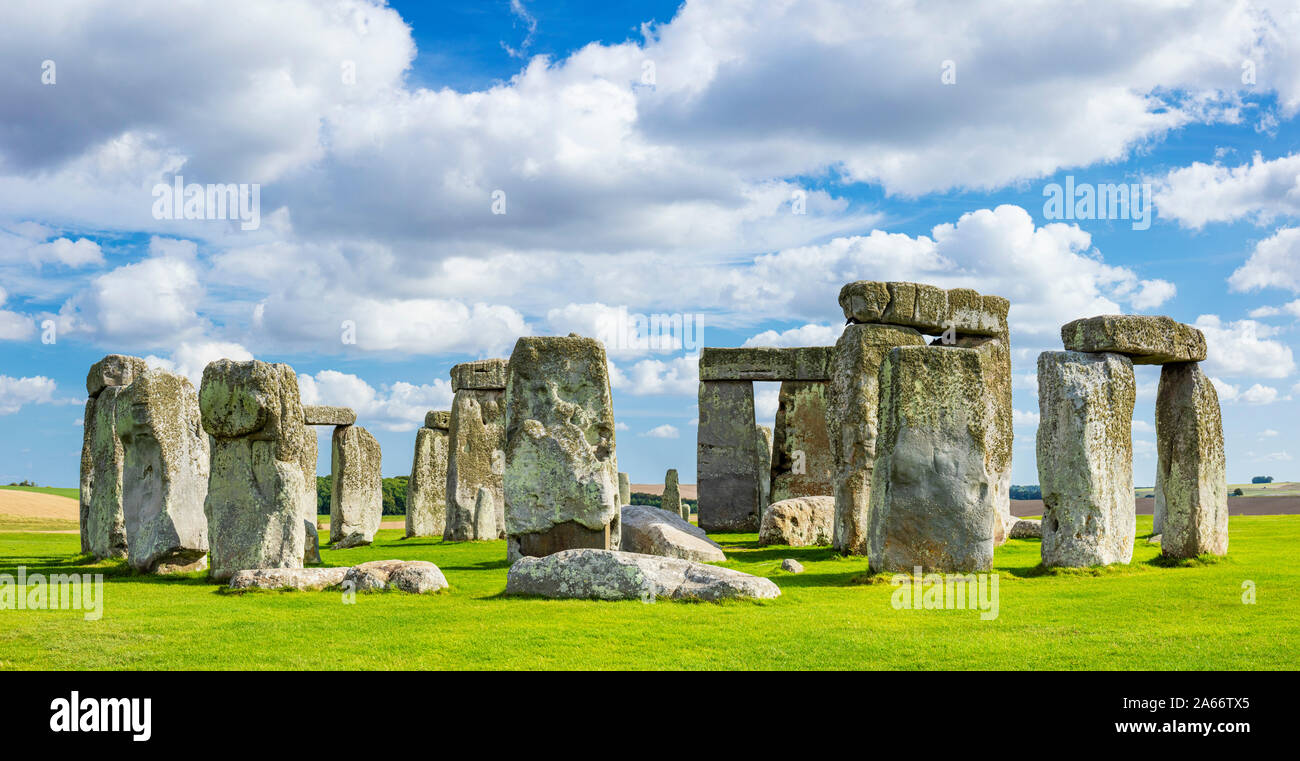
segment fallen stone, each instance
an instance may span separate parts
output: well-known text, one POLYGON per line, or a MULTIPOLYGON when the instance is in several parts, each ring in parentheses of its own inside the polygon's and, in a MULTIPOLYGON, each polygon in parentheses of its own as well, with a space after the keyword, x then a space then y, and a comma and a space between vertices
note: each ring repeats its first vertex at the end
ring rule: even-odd
POLYGON ((598 340, 571 335, 564 337, 522 337, 517 342, 508 364, 505 465, 505 513, 508 559, 528 555, 546 555, 563 549, 580 548, 618 549, 620 537, 620 517, 613 409, 605 348, 598 340))
POLYGON ((332 478, 330 532, 331 545, 334 550, 367 545, 372 542, 382 520, 383 499, 382 495, 381 452, 379 443, 365 428, 357 426, 343 426, 335 429, 332 440, 332 478))
POLYGON ((779 502, 790 498, 833 494, 833 479, 834 463, 829 440, 827 421, 827 397, 828 383, 819 381, 785 381, 780 386, 778 406, 774 424, 770 466, 770 502, 779 502))
POLYGON ((352 584, 351 590, 360 592, 371 591, 395 590, 415 594, 424 594, 446 589, 449 585, 439 568, 433 562, 423 561, 380 560, 363 563, 347 569, 343 581, 343 585, 352 584))
POLYGON ((999 296, 982 295, 972 290, 962 288, 946 290, 930 285, 902 282, 858 281, 844 285, 840 292, 839 302, 846 318, 852 323, 865 324, 881 323, 914 328, 920 332, 935 335, 946 333, 1002 337, 1007 335, 1008 300, 999 296))
POLYGON ((630 504, 631 495, 630 480, 628 473, 621 472, 618 474, 619 484, 619 497, 620 505, 626 505, 630 504))
POLYGON ((138 571, 163 573, 206 569, 208 527, 203 505, 208 491, 210 458, 209 439, 202 427, 198 395, 191 382, 184 377, 152 368, 136 375, 131 385, 123 387, 116 404, 116 429, 123 446, 123 508, 129 564, 138 571))
POLYGON ((677 558, 701 562, 724 562, 726 557, 719 544, 708 538, 704 531, 682 519, 679 514, 649 506, 627 505, 621 510, 621 549, 627 552, 677 558))
POLYGON ((774 599, 780 595, 780 589, 768 579, 725 568, 678 559, 626 552, 592 549, 569 549, 543 557, 524 557, 514 562, 508 573, 506 594, 569 599, 636 600, 650 602, 657 598, 715 601, 742 598, 774 599))
POLYGON ((1008 532, 1008 538, 1014 539, 1027 538, 1042 538, 1042 527, 1041 520, 1025 519, 1019 518, 1012 523, 1008 532))
POLYGON ((829 379, 829 370, 832 359, 833 347, 812 347, 782 348, 764 347, 722 348, 704 347, 699 360, 699 375, 701 381, 799 381, 803 380, 822 381, 829 379))
POLYGON ((698 526, 709 532, 757 532, 761 491, 756 464, 759 458, 756 448, 753 384, 748 381, 702 381, 700 387, 698 400, 697 459, 698 526))
POLYGON ((1176 363, 1163 366, 1156 401, 1157 472, 1155 492, 1155 512, 1161 516, 1162 554, 1173 558, 1191 558, 1203 554, 1226 555, 1228 547, 1228 522, 1226 467, 1220 407, 1216 389, 1197 363, 1176 363))
POLYGON ((1135 364, 1159 364, 1179 362, 1198 362, 1205 359, 1207 348, 1204 335, 1199 329, 1164 316, 1134 315, 1105 315, 1071 321, 1062 327, 1061 334, 1065 349, 1072 351, 1097 353, 1108 352, 1124 354, 1135 364))
POLYGON ((772 545, 805 546, 830 545, 833 539, 835 510, 835 498, 828 496, 807 496, 791 498, 772 503, 764 514, 759 533, 759 546, 772 545))
POLYGON ((314 426, 345 426, 355 424, 357 417, 355 411, 347 407, 318 405, 303 405, 305 425, 314 426))
POLYGON ((1133 492, 1131 424, 1137 389, 1130 359, 1117 353, 1096 354, 1067 351, 1041 353, 1038 362, 1040 420, 1037 433, 1037 464, 1044 505, 1041 554, 1043 565, 1078 567, 1124 563, 1131 561, 1136 522, 1133 492))
POLYGON ((787 558, 782 561, 781 565, 781 569, 788 572, 797 574, 805 572, 805 567, 796 560, 787 558))
POLYGON ((425 427, 417 431, 414 456, 410 477, 408 481, 405 526, 405 537, 442 537, 446 527, 447 499, 446 495, 449 439, 449 431, 444 428, 425 427))
POLYGON ((229 589, 293 589, 303 591, 317 591, 341 585, 349 569, 344 567, 328 568, 294 568, 248 569, 239 571, 232 575, 229 584, 229 589))
POLYGON ((925 341, 915 329, 895 326, 863 324, 846 326, 837 343, 827 401, 827 430, 835 470, 832 485, 836 503, 833 545, 841 554, 866 555, 868 550, 868 521, 871 487, 877 454, 877 439, 879 428, 879 369, 887 353, 897 346, 924 345, 925 341))

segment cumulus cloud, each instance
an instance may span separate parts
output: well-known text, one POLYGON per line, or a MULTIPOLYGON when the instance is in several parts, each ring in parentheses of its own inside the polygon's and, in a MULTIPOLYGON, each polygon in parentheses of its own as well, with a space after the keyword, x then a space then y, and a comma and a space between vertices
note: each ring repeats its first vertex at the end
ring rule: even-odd
POLYGON ((831 325, 808 324, 804 326, 783 331, 767 330, 748 339, 741 345, 747 347, 785 347, 834 346, 843 330, 843 326, 831 325))
POLYGON ((1300 214, 1300 154, 1293 154, 1267 161, 1257 152, 1251 163, 1233 167, 1198 162, 1171 171, 1155 182, 1155 205, 1161 217, 1172 219, 1187 227, 1199 229, 1208 224, 1248 219, 1258 224, 1266 223, 1280 216, 1295 216, 1300 214))
POLYGON ((15 378, 7 375, 0 375, 0 415, 6 415, 18 412, 25 405, 57 402, 53 396, 58 387, 54 380, 43 376, 36 376, 15 378))
POLYGON ((377 389, 356 375, 326 370, 315 374, 299 374, 298 378, 303 404, 312 404, 346 406, 356 411, 359 424, 391 431, 408 431, 421 427, 428 410, 449 409, 453 398, 450 381, 439 379, 424 385, 401 382, 382 385, 377 389))
POLYGON ((1024 411, 1012 409, 1013 423, 1014 427, 1036 427, 1040 421, 1040 413, 1035 411, 1024 411))
POLYGON ((1247 261, 1228 278, 1232 291, 1252 291, 1268 288, 1278 288, 1300 293, 1300 228, 1280 228, 1274 235, 1257 243, 1247 261))
POLYGON ((639 435, 652 438, 671 439, 678 439, 680 435, 679 431, 675 426, 668 424, 664 424, 650 429, 639 435))
POLYGON ((28 256, 35 264, 55 263, 74 268, 104 264, 104 259, 99 244, 86 238, 81 238, 75 241, 62 237, 55 240, 37 245, 28 250, 28 256))
POLYGON ((1221 376, 1255 376, 1269 378, 1283 378, 1293 373, 1296 368, 1291 348, 1271 337, 1277 334, 1277 329, 1263 323, 1248 319, 1226 322, 1216 315, 1200 315, 1193 324, 1205 334, 1207 345, 1206 369, 1221 376))
POLYGON ((1279 306, 1264 306, 1256 308, 1249 313, 1250 318, 1263 318, 1288 315, 1300 319, 1300 299, 1298 299, 1279 306))
MULTIPOLYGON (((35 332, 35 322, 31 317, 14 311, 0 309, 0 340, 25 340, 31 337, 35 332)), ((8 295, 4 288, 0 287, 0 306, 5 305, 8 295)))
POLYGON ((1262 385, 1257 383, 1253 385, 1245 391, 1241 393, 1240 399, 1246 403, 1260 405, 1273 403, 1278 400, 1279 393, 1276 388, 1262 385))
POLYGON ((177 349, 171 353, 170 357, 146 356, 145 360, 151 366, 185 376, 197 386, 201 384, 203 371, 208 364, 219 359, 230 359, 236 361, 248 361, 254 359, 253 355, 240 344, 228 342, 181 342, 177 349))
POLYGON ((698 356, 684 356, 668 360, 646 359, 637 362, 625 371, 610 362, 611 386, 621 392, 636 395, 688 395, 695 396, 698 392, 698 356))

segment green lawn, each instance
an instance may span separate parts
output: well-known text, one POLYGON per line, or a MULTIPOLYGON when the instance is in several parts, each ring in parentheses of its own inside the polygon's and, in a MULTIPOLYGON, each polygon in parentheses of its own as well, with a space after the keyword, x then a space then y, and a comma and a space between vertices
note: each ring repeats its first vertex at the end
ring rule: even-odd
MULTIPOLYGON (((503 542, 454 544, 433 540, 400 540, 401 531, 384 530, 373 547, 321 553, 330 566, 383 558, 430 559, 442 568, 453 588, 439 595, 362 594, 349 606, 338 591, 229 594, 199 575, 188 578, 132 576, 118 562, 89 563, 77 554, 77 535, 0 533, 0 572, 101 572, 106 573, 104 617, 88 622, 76 611, 0 611, 0 669, 449 669, 453 668, 890 669, 1036 668, 1041 669, 1293 669, 1300 666, 1300 516, 1232 517, 1231 556, 1217 562, 1168 567, 1153 562, 1159 549, 1139 538, 1133 565, 1116 569, 1041 573, 1038 540, 1013 540, 997 551, 995 569, 1000 575, 999 617, 983 622, 977 612, 893 610, 889 583, 863 583, 865 560, 836 558, 828 549, 757 548, 754 535, 720 535, 733 567, 773 578, 785 593, 777 601, 725 603, 555 601, 502 598, 506 572, 503 542), (802 576, 781 572, 778 565, 784 557, 798 558, 808 569, 802 576), (1256 583, 1257 605, 1242 604, 1244 580, 1256 583)), ((1138 517, 1139 535, 1150 533, 1150 517, 1138 517)))
POLYGON ((54 495, 69 498, 75 500, 79 500, 79 488, 41 487, 17 486, 0 486, 0 489, 7 490, 15 490, 54 495))

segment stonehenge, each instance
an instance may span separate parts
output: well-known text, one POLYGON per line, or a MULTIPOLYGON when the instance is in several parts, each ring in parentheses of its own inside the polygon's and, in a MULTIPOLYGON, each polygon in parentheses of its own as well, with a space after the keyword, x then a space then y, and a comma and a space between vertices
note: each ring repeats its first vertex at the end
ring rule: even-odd
POLYGON ((833 495, 832 471, 834 466, 828 434, 827 409, 828 383, 821 381, 783 381, 780 387, 778 407, 770 447, 770 484, 767 489, 769 502, 777 502, 795 497, 833 495))
POLYGON ((665 484, 661 499, 661 508, 684 519, 689 520, 689 508, 681 499, 680 494, 678 473, 676 469, 668 469, 665 478, 665 484))
POLYGON ((641 600, 648 602, 658 598, 712 601, 741 598, 774 599, 782 593, 771 580, 730 569, 682 559, 627 552, 583 548, 562 550, 544 557, 526 557, 514 562, 508 573, 505 595, 534 596, 563 599, 641 600))
POLYGON ((1156 403, 1156 432, 1158 457, 1155 496, 1155 511, 1163 520, 1160 528, 1162 555, 1173 558, 1191 558, 1201 554, 1226 555, 1228 547, 1228 523, 1226 469, 1221 414, 1216 390, 1197 362, 1166 363, 1162 368, 1156 403))
POLYGON ((828 545, 832 543, 835 512, 835 499, 829 496, 809 496, 792 498, 772 503, 762 517, 759 534, 759 546, 774 545, 805 546, 828 545))
POLYGON ((332 548, 339 549, 368 545, 372 542, 382 520, 383 498, 382 493, 381 452, 377 440, 363 427, 352 425, 336 427, 332 437, 331 464, 332 482, 330 516, 330 540, 332 548))
POLYGON ((620 549, 626 552, 672 557, 701 562, 722 562, 727 558, 719 545, 708 537, 702 530, 682 518, 678 514, 643 505, 627 505, 622 507, 620 525, 621 534, 620 549))
POLYGON ((620 514, 613 410, 605 348, 599 341, 571 334, 566 337, 525 337, 518 339, 508 364, 506 391, 506 433, 504 487, 508 559, 512 562, 524 556, 541 556, 568 549, 587 548, 618 550, 620 539, 620 514))
POLYGON ((630 504, 631 496, 631 491, 630 478, 628 474, 624 472, 618 473, 619 485, 619 499, 620 505, 626 505, 630 504))
POLYGON ((773 433, 770 427, 759 424, 756 427, 756 465, 759 484, 759 510, 760 524, 762 514, 771 501, 772 479, 773 439, 773 433))
POLYGON ((82 549, 100 559, 126 557, 129 550, 122 501, 123 483, 123 446, 116 432, 116 401, 122 389, 147 370, 146 362, 140 358, 113 354, 100 359, 89 370, 86 383, 89 398, 86 406, 81 465, 81 491, 79 497, 80 530, 82 549))
POLYGON ((450 411, 431 411, 426 415, 424 427, 417 430, 414 457, 408 482, 405 527, 405 537, 442 537, 446 526, 450 415, 450 411))
POLYGON ((449 370, 454 394, 449 423, 445 528, 444 539, 454 541, 503 538, 505 534, 505 502, 503 478, 505 435, 505 401, 507 360, 497 358, 457 364, 449 370), (487 487, 491 492, 496 511, 495 531, 481 537, 475 527, 475 508, 480 487, 487 487))

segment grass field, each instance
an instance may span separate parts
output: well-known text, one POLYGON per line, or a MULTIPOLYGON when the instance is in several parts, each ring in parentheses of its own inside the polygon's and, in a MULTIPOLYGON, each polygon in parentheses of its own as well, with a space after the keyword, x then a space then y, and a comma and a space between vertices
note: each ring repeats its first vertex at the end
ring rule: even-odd
MULTIPOLYGON (((439 595, 363 594, 347 605, 338 591, 229 594, 203 577, 132 576, 119 562, 91 562, 79 555, 77 535, 0 532, 0 571, 105 573, 103 618, 92 622, 72 610, 0 610, 0 668, 7 669, 644 669, 966 669, 1293 669, 1300 665, 1300 516, 1232 517, 1229 558, 1168 568, 1158 563, 1158 548, 1139 538, 1133 564, 1118 568, 1043 573, 1037 540, 1013 540, 996 552, 1000 615, 986 622, 973 610, 894 610, 890 583, 864 583, 865 560, 839 558, 823 548, 757 548, 754 535, 719 535, 734 568, 771 577, 784 592, 777 601, 709 603, 561 601, 505 598, 504 542, 466 543, 399 539, 401 531, 383 530, 373 547, 321 552, 327 566, 390 558, 434 560, 453 586, 439 595), (782 558, 798 558, 808 569, 799 576, 778 570, 782 558), (1257 604, 1242 604, 1242 583, 1256 583, 1257 604)), ((1150 517, 1137 518, 1141 537, 1150 532, 1150 517)))
POLYGON ((13 490, 44 494, 49 494, 64 497, 75 500, 79 500, 79 488, 43 487, 11 486, 0 486, 0 490, 13 490))

